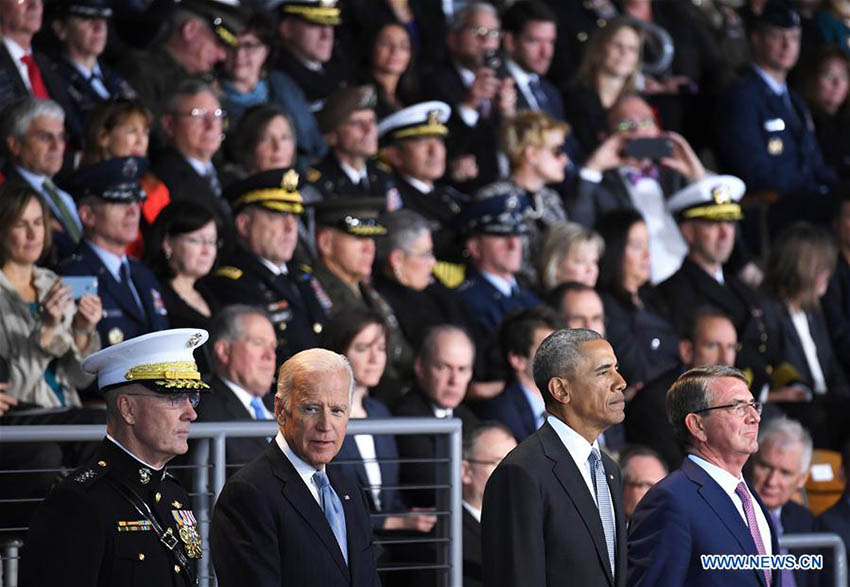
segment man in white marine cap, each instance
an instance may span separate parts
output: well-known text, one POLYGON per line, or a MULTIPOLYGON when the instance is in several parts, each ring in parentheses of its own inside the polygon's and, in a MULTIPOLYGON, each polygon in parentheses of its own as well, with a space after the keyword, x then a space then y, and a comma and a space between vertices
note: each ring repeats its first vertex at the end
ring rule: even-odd
POLYGON ((195 420, 200 391, 206 391, 192 353, 209 338, 207 331, 198 329, 176 329, 150 333, 96 352, 83 362, 83 369, 96 375, 107 405, 107 433, 92 462, 73 472, 52 491, 34 516, 21 558, 20 579, 21 587, 69 584, 80 586, 123 585, 184 587, 198 583, 194 560, 202 557, 201 539, 187 493, 164 467, 175 456, 186 452, 190 423, 195 420))

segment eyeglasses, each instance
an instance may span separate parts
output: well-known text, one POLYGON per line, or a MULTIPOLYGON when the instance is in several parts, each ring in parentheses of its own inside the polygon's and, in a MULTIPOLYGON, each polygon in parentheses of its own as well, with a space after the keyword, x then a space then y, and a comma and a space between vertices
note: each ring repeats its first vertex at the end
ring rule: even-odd
POLYGON ((186 392, 170 394, 159 394, 155 395, 151 394, 133 393, 127 393, 122 395, 156 398, 168 401, 171 409, 178 409, 183 407, 187 400, 194 409, 199 405, 200 397, 199 392, 195 391, 193 392, 186 392))
POLYGON ((175 112, 174 115, 188 117, 194 122, 204 121, 209 123, 222 121, 226 116, 226 111, 220 108, 212 110, 201 108, 194 108, 190 111, 186 112, 175 112))
POLYGON ((434 257, 433 249, 428 249, 428 250, 421 252, 403 251, 406 256, 421 259, 433 259, 434 257))
POLYGON ((561 143, 562 144, 555 145, 547 148, 553 157, 559 157, 563 156, 567 154, 565 144, 561 143))
POLYGON ((692 412, 692 413, 697 414, 714 410, 723 409, 732 409, 736 415, 740 417, 744 417, 749 414, 750 408, 754 409, 757 414, 761 415, 763 410, 763 403, 755 401, 747 402, 740 401, 734 403, 710 407, 692 412))
POLYGON ((502 34, 500 30, 496 29, 490 29, 486 27, 480 26, 466 26, 465 29, 471 31, 475 37, 481 40, 488 38, 492 40, 496 40, 500 39, 502 34))
POLYGON ((656 128, 656 124, 655 120, 651 118, 637 120, 628 119, 624 119, 617 121, 615 127, 616 131, 621 132, 652 129, 656 128))

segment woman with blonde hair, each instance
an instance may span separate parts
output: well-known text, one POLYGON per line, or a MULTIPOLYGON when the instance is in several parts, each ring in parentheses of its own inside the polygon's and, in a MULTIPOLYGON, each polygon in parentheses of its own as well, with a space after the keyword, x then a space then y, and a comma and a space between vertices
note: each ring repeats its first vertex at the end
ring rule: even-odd
POLYGON ((549 230, 543 244, 540 267, 541 284, 544 290, 548 291, 565 282, 578 282, 593 288, 596 284, 599 272, 599 260, 605 249, 605 243, 598 233, 577 223, 564 222, 553 225, 549 230))

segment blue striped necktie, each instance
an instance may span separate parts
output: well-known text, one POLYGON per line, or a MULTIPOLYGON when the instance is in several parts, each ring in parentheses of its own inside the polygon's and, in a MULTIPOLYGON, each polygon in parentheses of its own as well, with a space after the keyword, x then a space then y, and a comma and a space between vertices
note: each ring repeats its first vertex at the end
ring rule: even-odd
POLYGON ((588 460, 593 473, 592 478, 594 482, 597 503, 605 537, 607 547, 609 563, 613 577, 615 573, 615 532, 614 512, 608 487, 604 466, 598 449, 594 447, 589 455, 588 460))
POLYGON ((348 558, 345 517, 341 501, 330 483, 325 471, 317 471, 313 476, 313 480, 319 490, 319 495, 323 511, 337 541, 344 559, 348 564, 348 558))

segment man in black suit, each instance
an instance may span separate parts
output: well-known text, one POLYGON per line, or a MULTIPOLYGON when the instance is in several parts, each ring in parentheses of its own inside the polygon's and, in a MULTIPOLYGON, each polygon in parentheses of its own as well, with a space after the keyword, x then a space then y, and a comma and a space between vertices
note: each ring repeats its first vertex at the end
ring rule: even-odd
POLYGON ((626 574, 625 520, 621 502, 622 488, 620 472, 616 464, 598 448, 597 437, 608 427, 623 420, 626 383, 617 370, 617 360, 609 343, 596 332, 581 328, 556 331, 542 342, 534 358, 534 378, 539 389, 543 390, 548 416, 546 424, 507 455, 493 473, 485 489, 482 513, 482 558, 485 585, 511 587, 571 584, 620 586, 625 584, 626 574))
MULTIPOLYGON (((211 326, 210 344, 213 374, 208 380, 211 390, 198 410, 199 421, 271 420, 274 416, 263 403, 263 399, 272 388, 276 367, 276 354, 277 340, 273 326, 261 308, 236 304, 226 307, 217 314, 211 326)), ((228 438, 226 445, 227 464, 231 473, 260 454, 267 444, 267 440, 260 437, 228 438)))
POLYGON ((350 365, 344 357, 323 349, 310 349, 295 355, 281 367, 275 399, 275 415, 281 430, 264 452, 227 482, 216 504, 211 527, 211 552, 219 584, 225 587, 248 585, 259 587, 302 585, 369 587, 380 585, 375 564, 375 554, 365 497, 351 480, 326 467, 340 449, 345 436, 349 415, 353 375, 350 365))
POLYGON ((486 422, 463 435, 463 453, 461 478, 462 482, 462 505, 463 587, 481 587, 483 578, 481 551, 481 510, 484 490, 487 482, 494 469, 509 451, 516 447, 516 441, 504 425, 494 422, 486 422))
POLYGON ((501 119, 514 116, 517 97, 513 79, 506 75, 502 61, 498 54, 501 30, 497 11, 491 3, 473 2, 453 16, 446 39, 449 59, 424 78, 423 95, 426 99, 443 101, 451 106, 451 116, 448 122, 450 132, 446 143, 450 165, 455 167, 455 185, 462 191, 469 193, 497 179, 499 175, 497 154, 493 147, 498 142, 501 119))
MULTIPOLYGON (((43 8, 41 2, 20 2, 16 0, 1 0, 0 5, 0 109, 22 98, 29 96, 42 99, 54 99, 67 112, 70 101, 63 83, 54 73, 50 59, 41 53, 33 51, 31 44, 33 37, 41 30, 43 8)), ((75 144, 79 148, 82 135, 82 127, 65 127, 74 136, 75 144)))
POLYGON ((227 248, 232 245, 233 235, 231 209, 222 198, 222 186, 218 171, 212 160, 221 145, 225 113, 212 87, 202 81, 189 78, 177 86, 166 103, 161 121, 169 146, 153 158, 152 170, 168 187, 171 201, 191 200, 213 210, 222 222, 222 237, 227 248))
MULTIPOLYGON (((465 430, 473 428, 478 422, 473 413, 461 403, 465 396, 468 384, 471 378, 475 349, 471 340, 464 330, 456 326, 442 325, 434 328, 428 333, 414 362, 416 386, 405 395, 394 408, 393 415, 404 417, 434 417, 438 418, 457 417, 461 419, 465 430)), ((431 435, 404 435, 396 438, 401 459, 434 459, 438 457, 436 439, 431 435)), ((438 463, 403 463, 400 470, 401 484, 426 485, 435 485, 437 477, 437 467, 445 466, 438 463)), ((433 507, 436 502, 436 490, 432 489, 403 490, 402 498, 411 507, 433 507)))
MULTIPOLYGON (((758 450, 748 462, 745 474, 768 510, 778 536, 815 532, 815 519, 807 508, 792 500, 793 495, 804 487, 808 478, 813 446, 811 435, 799 422, 781 416, 769 420, 759 428, 758 450)), ((782 586, 813 587, 820 583, 823 571, 782 570, 782 586)), ((807 551, 797 549, 789 551, 795 555, 812 554, 811 550, 807 551)), ((780 554, 787 554, 789 550, 782 548, 780 554)))
POLYGON ((704 167, 685 139, 678 134, 661 130, 649 105, 639 96, 629 95, 621 98, 610 108, 608 116, 608 138, 589 156, 578 174, 578 179, 568 199, 567 206, 570 219, 592 228, 603 213, 618 209, 637 209, 643 214, 650 229, 650 239, 652 283, 658 283, 676 272, 687 252, 687 246, 678 231, 675 220, 666 207, 667 199, 688 184, 702 179, 705 175, 704 167), (628 157, 624 152, 631 139, 668 138, 672 146, 671 155, 657 160, 628 157))

